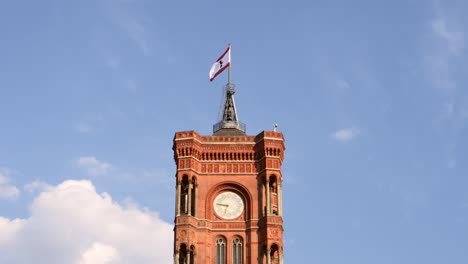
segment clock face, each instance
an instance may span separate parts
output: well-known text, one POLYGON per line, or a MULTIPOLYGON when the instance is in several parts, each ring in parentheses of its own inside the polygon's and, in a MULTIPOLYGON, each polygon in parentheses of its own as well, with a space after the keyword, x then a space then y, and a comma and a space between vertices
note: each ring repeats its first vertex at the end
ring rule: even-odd
POLYGON ((213 206, 215 211, 217 215, 224 219, 232 219, 236 218, 241 215, 244 209, 244 204, 242 198, 237 194, 233 192, 227 191, 221 193, 217 195, 213 202, 213 206))

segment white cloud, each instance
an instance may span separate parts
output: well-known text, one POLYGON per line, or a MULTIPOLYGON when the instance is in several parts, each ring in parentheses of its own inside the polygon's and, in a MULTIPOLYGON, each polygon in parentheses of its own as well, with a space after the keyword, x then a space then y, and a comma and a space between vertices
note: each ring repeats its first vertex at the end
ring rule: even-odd
POLYGON ((93 130, 93 126, 87 122, 81 121, 74 125, 75 130, 79 132, 80 133, 88 133, 92 131, 93 130))
POLYGON ((89 113, 85 115, 79 120, 80 121, 75 122, 73 126, 76 131, 80 133, 84 134, 92 132, 96 130, 101 126, 105 120, 103 115, 98 113, 89 113))
POLYGON ((0 216, 0 253, 2 249, 2 245, 3 245, 12 241, 22 227, 23 227, 25 220, 21 219, 18 219, 10 220, 6 218, 0 216))
POLYGON ((347 142, 351 140, 357 136, 360 133, 358 129, 354 128, 349 128, 345 129, 342 129, 334 132, 331 136, 332 138, 341 142, 347 142))
POLYGON ((69 263, 73 264, 136 263, 140 264, 153 263, 170 263, 172 258, 172 244, 173 238, 172 225, 161 220, 157 214, 145 209, 141 209, 134 207, 125 207, 113 201, 110 195, 106 193, 98 194, 90 181, 78 181, 68 180, 39 194, 34 200, 31 206, 31 216, 26 219, 8 219, 0 216, 0 263, 38 263, 58 264, 69 263))
POLYGON ((95 242, 91 247, 82 254, 81 259, 78 263, 79 264, 99 264, 114 263, 119 260, 118 259, 118 254, 117 250, 113 247, 108 245, 102 244, 98 242, 95 242))
POLYGON ((8 176, 11 174, 11 170, 4 168, 0 168, 0 199, 13 199, 19 196, 20 192, 18 188, 10 183, 11 181, 10 177, 8 176))
POLYGON ((453 158, 449 158, 447 162, 447 168, 452 169, 456 167, 456 160, 452 157, 453 158))
POLYGON ((20 192, 16 186, 15 186, 7 184, 4 185, 0 185, 0 199, 12 199, 18 197, 20 194, 20 192))
POLYGON ((108 67, 115 71, 119 69, 120 65, 120 60, 119 58, 114 56, 115 57, 109 57, 107 61, 107 65, 110 66, 108 67))
POLYGON ((52 189, 54 187, 38 179, 25 185, 25 189, 30 192, 34 192, 37 191, 41 192, 44 191, 48 191, 52 189))
POLYGON ((108 174, 111 169, 112 169, 112 164, 97 160, 96 157, 92 156, 84 156, 86 157, 81 157, 77 159, 75 163, 77 167, 82 169, 83 170, 87 173, 93 176, 99 176, 108 174))
POLYGON ((142 9, 140 5, 135 5, 136 1, 126 0, 121 1, 106 1, 105 10, 109 15, 111 22, 116 25, 137 48, 145 55, 150 55, 154 48, 153 38, 154 32, 150 33, 149 31, 155 29, 152 27, 152 21, 151 16, 146 15, 146 10, 142 9))
POLYGON ((461 51, 464 47, 464 37, 463 32, 460 31, 450 30, 447 25, 446 19, 442 17, 438 17, 432 21, 431 25, 433 30, 436 35, 444 40, 447 44, 449 51, 454 55, 459 55, 461 51))
POLYGON ((424 40, 424 43, 428 48, 423 59, 424 67, 428 74, 428 79, 433 83, 434 87, 438 88, 445 92, 448 95, 453 96, 457 89, 457 77, 454 70, 456 67, 458 60, 462 57, 465 46, 465 39, 463 29, 457 21, 459 21, 459 15, 455 14, 447 14, 442 7, 438 6, 435 9, 436 16, 429 21, 429 28, 430 38, 424 40))
POLYGON ((135 19, 132 19, 128 18, 128 19, 121 21, 121 26, 123 30, 127 33, 130 39, 134 41, 143 53, 143 54, 148 55, 150 49, 149 48, 148 39, 147 35, 148 35, 147 31, 144 25, 135 19))

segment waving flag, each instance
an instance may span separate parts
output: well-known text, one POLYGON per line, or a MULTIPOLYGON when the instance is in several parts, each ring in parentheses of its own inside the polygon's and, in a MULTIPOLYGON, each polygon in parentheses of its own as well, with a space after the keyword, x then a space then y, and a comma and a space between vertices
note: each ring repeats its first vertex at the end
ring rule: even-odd
POLYGON ((210 81, 212 81, 222 72, 231 65, 231 60, 230 56, 231 46, 229 45, 227 49, 218 59, 212 66, 209 73, 210 81))

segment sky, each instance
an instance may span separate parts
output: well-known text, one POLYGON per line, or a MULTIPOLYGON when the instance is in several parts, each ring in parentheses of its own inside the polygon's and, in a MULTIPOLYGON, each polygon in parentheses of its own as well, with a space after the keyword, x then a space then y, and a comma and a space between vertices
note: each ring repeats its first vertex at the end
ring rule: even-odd
POLYGON ((354 264, 439 263, 464 264, 468 262, 468 39, 468 2, 418 0, 370 1, 246 1, 54 0, 33 1, 19 0, 0 2, 0 263, 100 263, 172 263, 175 180, 172 140, 176 131, 194 130, 203 135, 212 135, 212 127, 218 120, 223 88, 227 81, 225 72, 209 83, 208 72, 212 64, 231 43, 232 47, 232 82, 236 84, 236 105, 240 120, 246 124, 249 136, 273 129, 275 122, 287 141, 283 168, 284 246, 286 263, 354 264))

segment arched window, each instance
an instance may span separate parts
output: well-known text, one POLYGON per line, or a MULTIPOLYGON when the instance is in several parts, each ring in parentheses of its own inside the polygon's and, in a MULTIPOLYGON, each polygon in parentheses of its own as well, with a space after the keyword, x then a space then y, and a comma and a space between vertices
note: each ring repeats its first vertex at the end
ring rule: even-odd
POLYGON ((185 244, 181 244, 179 250, 179 260, 178 258, 179 264, 188 264, 187 261, 187 246, 185 244))
POLYGON ((188 214, 188 209, 189 203, 188 193, 189 185, 188 176, 186 175, 184 175, 182 179, 181 185, 180 202, 180 214, 184 215, 188 214))
POLYGON ((279 256, 279 249, 278 245, 274 244, 271 247, 270 256, 271 264, 278 264, 280 263, 279 256))
POLYGON ((192 245, 190 248, 190 263, 188 264, 194 264, 195 262, 195 246, 192 245))
POLYGON ((242 238, 238 237, 237 237, 233 240, 232 247, 232 254, 233 264, 242 264, 243 256, 243 247, 242 238))
POLYGON ((191 188, 191 199, 190 211, 191 215, 196 216, 196 192, 198 191, 196 185, 197 187, 197 182, 196 177, 192 177, 192 182, 191 187, 189 184, 189 188, 191 188))
POLYGON ((219 237, 216 241, 216 264, 226 264, 226 241, 223 237, 219 237))
POLYGON ((271 213, 274 215, 278 215, 278 196, 277 181, 277 177, 274 175, 273 174, 270 178, 269 184, 271 199, 271 213))

